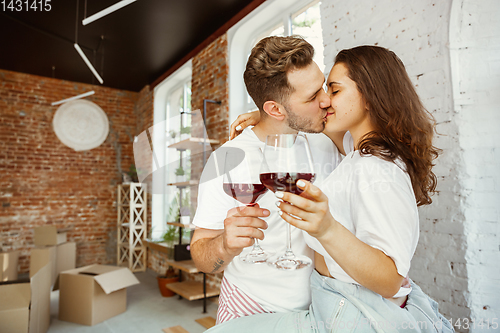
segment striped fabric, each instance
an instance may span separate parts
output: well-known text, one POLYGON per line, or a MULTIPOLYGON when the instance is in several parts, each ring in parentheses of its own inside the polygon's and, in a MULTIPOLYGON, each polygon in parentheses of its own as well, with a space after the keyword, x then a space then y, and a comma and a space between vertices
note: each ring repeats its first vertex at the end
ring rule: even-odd
POLYGON ((221 289, 219 297, 219 305, 217 315, 216 325, 230 320, 236 318, 262 313, 271 313, 268 311, 264 310, 262 306, 232 284, 223 276, 221 283, 221 289))

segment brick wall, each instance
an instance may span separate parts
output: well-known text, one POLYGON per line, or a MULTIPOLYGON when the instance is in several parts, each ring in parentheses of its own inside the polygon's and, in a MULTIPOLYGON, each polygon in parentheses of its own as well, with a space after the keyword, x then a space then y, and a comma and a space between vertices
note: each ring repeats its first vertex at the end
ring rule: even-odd
MULTIPOLYGON (((217 140, 222 144, 226 141, 229 135, 228 126, 228 64, 227 66, 228 52, 227 35, 224 34, 208 46, 193 58, 192 63, 192 110, 200 110, 203 112, 203 99, 221 101, 221 105, 211 103, 207 103, 207 112, 205 121, 208 137, 217 140)), ((195 156, 198 158, 193 159, 191 174, 193 179, 199 179, 203 165, 202 156, 195 156)), ((193 128, 194 135, 200 135, 200 128, 193 128)), ((211 145, 214 151, 219 145, 211 145)))
MULTIPOLYGON (((433 298, 439 302, 441 312, 448 318, 492 319, 500 316, 499 291, 499 215, 498 141, 498 94, 492 93, 498 89, 500 67, 498 53, 500 27, 495 14, 499 12, 499 1, 487 1, 480 4, 471 0, 424 1, 413 2, 389 0, 366 0, 362 2, 344 2, 333 0, 323 0, 321 6, 326 68, 331 68, 336 53, 342 49, 364 44, 374 44, 392 49, 400 56, 425 106, 436 117, 438 134, 435 139, 435 145, 444 150, 434 170, 438 178, 438 192, 433 198, 433 204, 420 209, 420 240, 409 275, 433 298), (453 5, 458 17, 454 18, 459 40, 450 41, 450 13, 453 5), (450 67, 450 43, 462 54, 457 58, 458 66, 450 67), (452 76, 459 75, 461 81, 454 94, 452 87, 452 76), (466 105, 456 108, 465 100, 466 105)), ((463 326, 456 331, 468 331, 463 326)))
POLYGON ((167 270, 169 265, 165 262, 168 258, 167 254, 164 253, 159 251, 155 250, 148 249, 148 268, 152 270, 156 273, 160 275, 164 275, 165 274, 167 270))
MULTIPOLYGON (((203 99, 218 101, 222 101, 220 105, 207 102, 205 126, 207 131, 208 138, 218 140, 219 144, 212 145, 213 151, 227 141, 229 135, 228 118, 229 120, 228 93, 228 76, 229 72, 228 63, 228 49, 227 34, 224 34, 213 42, 193 58, 192 63, 192 110, 201 110, 203 113, 203 99)), ((204 164, 202 155, 193 156, 191 175, 193 179, 199 179, 204 164)), ((222 274, 207 274, 207 283, 213 286, 219 286, 222 274)), ((193 211, 197 208, 197 187, 192 187, 191 192, 193 211)), ((191 275, 189 278, 202 282, 202 274, 197 275, 191 275)))
MULTIPOLYGON (((135 135, 138 135, 143 132, 147 129, 152 127, 154 122, 154 109, 153 104, 154 92, 150 88, 150 86, 145 86, 138 94, 134 109, 134 113, 136 114, 136 120, 135 135)), ((152 222, 152 195, 148 187, 147 202, 147 225, 148 235, 146 235, 147 238, 151 230, 152 222)), ((150 267, 149 263, 151 254, 149 248, 147 251, 147 258, 148 262, 147 267, 150 267)), ((135 165, 142 165, 145 163, 141 162, 142 163, 135 162, 135 165)), ((147 158, 150 158, 149 154, 146 154, 147 158)), ((153 163, 150 160, 149 163, 153 163)))
MULTIPOLYGON (((226 141, 229 135, 228 124, 229 115, 228 110, 228 67, 227 63, 228 53, 227 36, 224 34, 209 45, 199 53, 192 59, 192 75, 191 88, 192 92, 191 103, 191 109, 203 111, 203 100, 206 99, 217 101, 221 101, 221 105, 210 103, 207 104, 207 109, 206 126, 208 138, 211 139, 219 140, 219 144, 212 145, 213 150, 226 141)), ((148 267, 159 274, 163 274, 166 269, 166 255, 157 251, 150 251, 149 254, 148 267)), ((191 179, 199 179, 203 166, 203 158, 202 154, 197 154, 192 156, 191 171, 191 179)), ((219 286, 222 274, 207 274, 207 283, 213 286, 219 286)), ((192 136, 203 137, 202 122, 194 122, 192 125, 192 136)), ((191 192, 192 211, 194 212, 196 208, 197 196, 197 187, 193 186, 191 192)), ((183 277, 201 282, 203 278, 202 274, 193 274, 183 277)))
POLYGON ((116 186, 121 180, 119 169, 127 171, 133 162, 132 140, 138 129, 137 112, 146 111, 150 92, 137 93, 78 83, 0 70, 0 170, 2 174, 0 184, 0 248, 4 251, 20 248, 21 252, 19 271, 23 273, 28 272, 30 250, 33 246, 33 228, 42 225, 54 225, 61 228, 70 228, 68 239, 77 243, 77 266, 95 263, 107 264, 116 263, 116 186), (96 94, 86 98, 100 106, 108 116, 110 127, 109 135, 101 146, 91 150, 77 152, 60 143, 52 128, 52 119, 58 106, 50 106, 51 102, 83 93, 94 89, 96 94), (138 99, 141 103, 136 106, 138 99))

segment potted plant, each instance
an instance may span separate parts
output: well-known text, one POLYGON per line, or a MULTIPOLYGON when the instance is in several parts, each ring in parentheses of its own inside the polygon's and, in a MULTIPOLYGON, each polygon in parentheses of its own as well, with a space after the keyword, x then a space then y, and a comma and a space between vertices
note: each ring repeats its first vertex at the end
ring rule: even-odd
POLYGON ((128 173, 129 175, 133 181, 134 182, 139 182, 138 177, 138 171, 134 164, 131 164, 128 173))
POLYGON ((133 182, 138 182, 138 172, 134 164, 131 164, 128 172, 122 172, 122 182, 125 184, 129 184, 133 182))
MULTIPOLYGON (((150 230, 149 241, 162 244, 166 249, 167 260, 173 260, 174 256, 174 244, 176 240, 178 240, 179 235, 178 228, 171 226, 167 226, 166 230, 163 234, 161 238, 155 240, 151 239, 152 237, 152 232, 150 230)), ((174 283, 179 281, 179 276, 171 266, 168 267, 164 275, 157 275, 157 280, 160 291, 163 297, 171 297, 176 294, 165 286, 170 283, 174 283)), ((168 214, 175 214, 175 202, 168 214)), ((179 210, 177 206, 177 211, 179 210)))
POLYGON ((180 166, 175 170, 176 180, 178 182, 184 182, 186 181, 186 177, 184 169, 180 166))
POLYGON ((167 284, 174 283, 179 281, 179 276, 171 266, 170 265, 166 271, 165 275, 161 275, 157 276, 158 285, 161 293, 163 297, 171 297, 177 294, 174 293, 174 292, 167 288, 167 284))

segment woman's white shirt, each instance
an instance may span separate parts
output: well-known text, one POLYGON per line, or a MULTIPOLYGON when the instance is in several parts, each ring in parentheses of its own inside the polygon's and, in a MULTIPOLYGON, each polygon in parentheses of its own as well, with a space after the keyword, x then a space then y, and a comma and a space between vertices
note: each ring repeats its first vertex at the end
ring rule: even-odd
MULTIPOLYGON (((336 169, 324 181, 315 184, 327 195, 331 212, 334 218, 363 242, 383 252, 395 262, 399 274, 405 278, 410 268, 410 262, 414 254, 419 239, 419 220, 416 202, 410 178, 406 172, 403 163, 393 163, 374 156, 368 155, 361 156, 358 151, 350 151, 336 169)), ((342 281, 350 283, 356 283, 332 258, 326 251, 317 239, 304 232, 306 241, 309 246, 324 257, 331 276, 342 281)), ((408 294, 412 290, 408 288, 402 288, 394 297, 400 297, 408 294)), ((349 145, 348 140, 344 139, 344 146, 349 145)))

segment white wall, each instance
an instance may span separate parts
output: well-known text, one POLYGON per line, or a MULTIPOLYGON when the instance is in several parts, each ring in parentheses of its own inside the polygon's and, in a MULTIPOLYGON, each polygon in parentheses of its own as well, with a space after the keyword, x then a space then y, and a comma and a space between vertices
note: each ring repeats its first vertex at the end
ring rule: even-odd
POLYGON ((438 134, 434 144, 443 150, 434 170, 439 179, 438 192, 433 198, 433 204, 420 209, 421 232, 419 245, 412 263, 410 277, 420 285, 424 291, 439 302, 441 312, 448 318, 482 318, 487 319, 500 318, 499 258, 500 250, 499 233, 500 176, 495 171, 499 170, 499 131, 495 128, 500 125, 499 101, 500 37, 499 21, 500 1, 494 0, 422 0, 418 1, 376 0, 351 1, 323 0, 321 8, 326 68, 331 68, 336 54, 342 49, 364 44, 374 44, 386 47, 396 52, 406 65, 409 74, 425 106, 436 117, 438 134), (469 46, 467 50, 460 51, 450 61, 450 44, 458 37, 452 24, 452 40, 450 40, 450 20, 453 1, 454 22, 458 20, 464 40, 460 47, 469 46), (459 107, 458 103, 469 103, 459 107))
MULTIPOLYGON (((500 227, 499 219, 500 213, 500 178, 497 174, 500 170, 500 21, 500 1, 490 0, 481 2, 469 0, 454 0, 451 18, 450 39, 455 107, 455 117, 458 127, 458 141, 462 154, 462 172, 459 176, 461 187, 460 197, 466 223, 464 228, 467 239, 466 268, 468 273, 469 303, 472 318, 480 318, 491 319, 500 317, 500 227)), ((481 330, 479 326, 471 331, 500 331, 500 326, 491 325, 481 330)))

